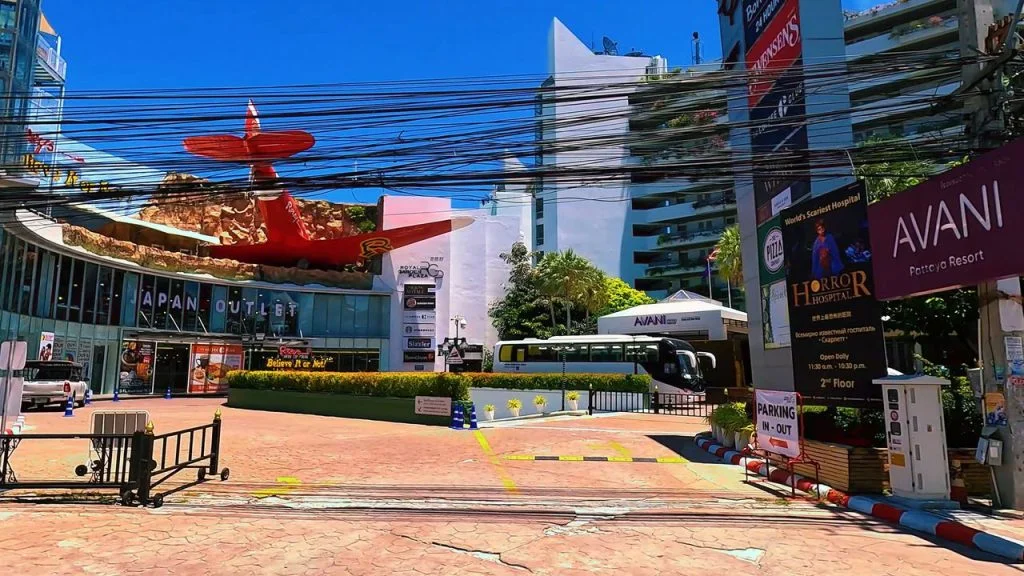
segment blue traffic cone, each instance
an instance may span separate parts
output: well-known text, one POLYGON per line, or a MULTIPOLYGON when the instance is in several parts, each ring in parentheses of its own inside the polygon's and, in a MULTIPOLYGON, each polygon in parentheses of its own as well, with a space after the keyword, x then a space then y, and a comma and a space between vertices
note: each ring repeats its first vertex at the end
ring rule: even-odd
POLYGON ((112 401, 114 402, 118 402, 120 401, 119 394, 119 386, 115 386, 112 401))
POLYGON ((452 429, 459 430, 463 429, 464 425, 463 409, 461 404, 457 404, 454 409, 451 427, 452 429))
POLYGON ((476 412, 475 407, 475 403, 470 405, 470 420, 469 429, 474 430, 478 429, 478 424, 476 412))
POLYGON ((167 386, 166 390, 165 391, 164 399, 168 400, 172 399, 171 390, 170 386, 167 386))
POLYGON ((84 399, 84 403, 85 405, 89 405, 91 404, 92 396, 91 389, 87 389, 85 393, 84 399))
POLYGON ((74 403, 72 395, 68 395, 64 413, 64 417, 73 417, 74 403))

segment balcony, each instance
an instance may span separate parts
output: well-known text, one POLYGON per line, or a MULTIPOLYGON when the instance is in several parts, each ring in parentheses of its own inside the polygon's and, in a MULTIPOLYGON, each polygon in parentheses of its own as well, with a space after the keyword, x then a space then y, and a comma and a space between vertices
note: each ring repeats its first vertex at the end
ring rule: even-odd
POLYGON ((668 234, 663 234, 656 237, 645 238, 645 244, 644 248, 649 251, 686 248, 687 249, 716 243, 724 230, 724 228, 716 228, 716 229, 694 232, 680 232, 668 234))
POLYGON ((57 49, 53 47, 45 40, 41 37, 37 37, 35 82, 40 85, 60 85, 64 83, 65 79, 67 63, 60 55, 57 49))
POLYGON ((685 259, 676 261, 658 259, 651 263, 646 270, 646 277, 663 278, 680 277, 691 276, 697 274, 706 274, 708 269, 707 261, 702 260, 689 260, 685 259))
POLYGON ((643 211, 647 223, 656 224, 669 224, 696 218, 705 218, 736 211, 735 194, 729 193, 720 198, 715 198, 703 201, 681 203, 643 211))
POLYGON ((880 122, 895 123, 894 117, 904 117, 914 114, 920 115, 920 111, 927 111, 939 98, 950 94, 960 86, 959 80, 955 80, 944 85, 919 91, 914 93, 891 97, 886 99, 857 106, 851 117, 851 121, 857 131, 865 125, 880 122))
POLYGON ((891 29, 894 25, 929 16, 945 10, 955 9, 957 5, 956 0, 883 0, 873 7, 865 10, 857 11, 844 11, 844 33, 847 41, 851 41, 891 29))
POLYGON ((899 51, 930 49, 949 42, 955 42, 958 34, 958 20, 955 14, 942 16, 936 15, 896 26, 882 34, 851 43, 846 48, 848 58, 854 60, 864 56, 898 50, 899 51))

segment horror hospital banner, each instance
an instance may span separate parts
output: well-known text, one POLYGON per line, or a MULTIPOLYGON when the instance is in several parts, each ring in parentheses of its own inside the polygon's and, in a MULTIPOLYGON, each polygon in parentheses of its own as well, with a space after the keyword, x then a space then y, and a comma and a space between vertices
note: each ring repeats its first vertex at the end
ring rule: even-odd
POLYGON ((837 405, 860 403, 880 398, 880 388, 871 381, 887 373, 879 303, 875 297, 875 286, 871 264, 872 254, 868 229, 866 194, 863 183, 859 182, 807 201, 782 212, 782 234, 788 259, 786 277, 795 388, 805 399, 837 405))

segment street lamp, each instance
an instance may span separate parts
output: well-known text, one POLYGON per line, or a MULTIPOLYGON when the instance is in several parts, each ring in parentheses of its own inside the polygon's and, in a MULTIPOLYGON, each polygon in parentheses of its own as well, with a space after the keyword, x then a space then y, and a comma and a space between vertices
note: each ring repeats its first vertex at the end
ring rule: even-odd
POLYGON ((885 337, 885 323, 891 320, 891 316, 887 315, 884 315, 881 317, 882 325, 883 351, 885 360, 886 368, 886 376, 888 376, 888 371, 889 367, 888 360, 887 349, 885 337))
POLYGON ((445 372, 449 371, 450 367, 449 360, 450 354, 453 349, 458 349, 465 344, 466 340, 460 337, 460 329, 464 329, 468 326, 465 318, 461 315, 457 314, 449 319, 455 324, 455 335, 454 339, 446 337, 440 347, 445 357, 445 372))

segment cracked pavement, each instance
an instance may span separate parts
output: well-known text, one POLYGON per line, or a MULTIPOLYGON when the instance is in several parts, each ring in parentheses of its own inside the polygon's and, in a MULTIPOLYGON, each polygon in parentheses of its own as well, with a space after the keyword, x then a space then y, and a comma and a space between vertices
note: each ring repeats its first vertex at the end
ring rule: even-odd
MULTIPOLYGON (((635 415, 539 422, 484 431, 488 451, 474 433, 419 426, 224 409, 224 465, 233 469, 229 482, 212 481, 169 497, 165 506, 155 510, 100 504, 78 498, 59 504, 38 504, 30 494, 7 493, 0 500, 0 559, 17 574, 410 574, 566 574, 767 574, 771 575, 836 574, 1009 574, 1021 571, 984 554, 939 543, 858 514, 802 500, 785 500, 766 486, 744 484, 741 470, 721 464, 691 446, 688 438, 704 427, 697 419, 635 415), (683 456, 681 464, 501 460, 500 455, 683 456)), ((160 432, 207 422, 220 402, 212 399, 126 401, 117 408, 148 409, 160 432)), ((13 461, 22 478, 54 472, 79 462, 85 453, 81 446, 31 446, 25 442, 13 461)), ((73 419, 62 419, 59 412, 30 412, 32 432, 82 432, 88 421, 80 410, 73 419)))

